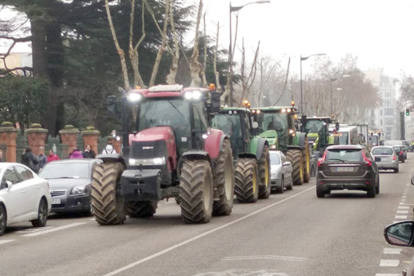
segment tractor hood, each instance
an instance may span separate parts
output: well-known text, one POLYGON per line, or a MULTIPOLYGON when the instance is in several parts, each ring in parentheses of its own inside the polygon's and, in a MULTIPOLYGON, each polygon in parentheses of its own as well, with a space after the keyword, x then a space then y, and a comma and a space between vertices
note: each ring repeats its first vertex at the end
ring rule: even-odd
MULTIPOLYGON (((269 146, 276 145, 277 145, 278 140, 278 136, 276 131, 274 130, 268 130, 266 131, 261 133, 259 136, 266 139, 268 141, 269 145, 269 146)), ((272 146, 271 148, 273 149, 272 146)))
POLYGON ((157 141, 161 140, 165 140, 167 141, 171 139, 174 140, 174 133, 171 127, 167 126, 158 126, 160 127, 155 127, 147 129, 144 130, 134 135, 135 134, 130 134, 129 137, 129 144, 131 145, 132 141, 143 142, 157 141))

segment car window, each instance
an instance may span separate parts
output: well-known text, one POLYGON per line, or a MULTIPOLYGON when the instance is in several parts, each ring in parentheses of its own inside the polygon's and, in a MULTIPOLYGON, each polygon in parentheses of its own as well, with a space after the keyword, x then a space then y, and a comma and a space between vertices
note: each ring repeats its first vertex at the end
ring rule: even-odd
POLYGON ((67 163, 61 163, 51 162, 46 165, 43 169, 39 175, 42 178, 48 179, 69 178, 89 178, 91 174, 91 169, 88 163, 84 162, 80 163, 73 163, 75 162, 67 163))
POLYGON ((393 154, 393 150, 390 148, 375 148, 372 150, 372 154, 375 155, 391 155, 393 154))
POLYGON ((9 167, 5 172, 3 178, 5 181, 9 181, 13 184, 15 184, 19 182, 18 176, 17 175, 13 167, 9 167))
POLYGON ((327 153, 326 158, 326 162, 349 161, 352 162, 361 162, 362 160, 361 149, 329 149, 327 153))
POLYGON ((27 169, 22 166, 15 166, 15 170, 16 170, 18 176, 19 176, 21 181, 24 181, 33 178, 33 174, 27 170, 27 169))
POLYGON ((271 165, 279 165, 280 163, 280 158, 278 154, 270 154, 270 159, 271 165))

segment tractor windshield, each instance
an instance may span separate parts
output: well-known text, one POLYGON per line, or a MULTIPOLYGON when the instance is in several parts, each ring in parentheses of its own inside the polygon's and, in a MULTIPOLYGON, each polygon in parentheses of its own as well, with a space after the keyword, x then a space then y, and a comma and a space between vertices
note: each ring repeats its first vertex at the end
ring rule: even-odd
POLYGON ((236 153, 243 149, 243 141, 242 130, 241 119, 236 110, 230 114, 219 114, 215 115, 211 122, 212 127, 222 130, 230 139, 231 144, 233 153, 236 153))
POLYGON ((279 137, 283 137, 287 132, 287 127, 288 129, 287 122, 287 114, 285 113, 264 113, 263 121, 259 127, 260 127, 260 131, 262 132, 270 130, 274 130, 277 132, 279 137))
POLYGON ((306 128, 305 126, 306 132, 307 134, 312 133, 320 133, 323 128, 324 125, 322 121, 318 120, 314 120, 308 119, 306 123, 306 128))

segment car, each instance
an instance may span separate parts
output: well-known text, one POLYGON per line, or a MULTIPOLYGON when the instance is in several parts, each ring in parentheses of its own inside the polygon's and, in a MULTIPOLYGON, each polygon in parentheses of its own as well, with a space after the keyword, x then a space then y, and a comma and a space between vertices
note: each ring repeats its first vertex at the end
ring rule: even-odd
POLYGON ((30 221, 34 227, 45 227, 48 215, 51 209, 51 198, 49 190, 49 186, 47 180, 41 178, 25 165, 17 163, 5 162, 0 164, 0 236, 5 233, 6 227, 27 221, 30 221))
POLYGON ((322 158, 318 162, 318 168, 316 182, 316 194, 318 198, 323 198, 326 194, 330 194, 332 190, 359 190, 366 191, 368 197, 375 197, 380 191, 380 182, 378 168, 374 159, 366 147, 359 145, 336 145, 327 147, 322 158))
POLYGON ((386 142, 385 140, 385 145, 392 146, 401 146, 403 150, 403 154, 405 161, 407 158, 407 153, 409 145, 407 141, 401 140, 387 140, 386 142))
POLYGON ((396 173, 400 172, 399 171, 399 162, 398 157, 393 147, 391 146, 376 146, 371 149, 371 155, 378 160, 376 163, 378 167, 379 170, 392 170, 396 173))
POLYGON ((271 188, 272 192, 276 192, 283 193, 285 186, 288 191, 293 189, 292 166, 291 162, 287 160, 286 156, 280 151, 270 151, 269 154, 270 154, 271 174, 271 188))
POLYGON ((70 159, 66 160, 54 161, 46 164, 46 165, 40 173, 39 176, 48 180, 50 187, 50 192, 52 200, 52 205, 51 212, 56 213, 81 213, 92 214, 92 210, 90 198, 92 178, 92 172, 95 165, 101 163, 102 161, 98 159, 70 159))
POLYGON ((401 146, 393 146, 393 148, 396 153, 398 157, 398 160, 402 162, 403 164, 405 161, 405 159, 403 153, 403 147, 401 146))

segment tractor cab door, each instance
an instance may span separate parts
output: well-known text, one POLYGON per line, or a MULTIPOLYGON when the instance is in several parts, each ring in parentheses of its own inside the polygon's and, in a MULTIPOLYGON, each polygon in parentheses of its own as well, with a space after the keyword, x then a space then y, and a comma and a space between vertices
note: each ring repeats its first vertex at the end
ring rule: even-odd
POLYGON ((208 116, 204 107, 202 103, 195 103, 193 104, 192 105, 192 132, 193 148, 196 149, 200 149, 200 150, 204 148, 204 139, 203 141, 202 135, 206 133, 207 131, 208 123, 207 125, 207 120, 208 116))

